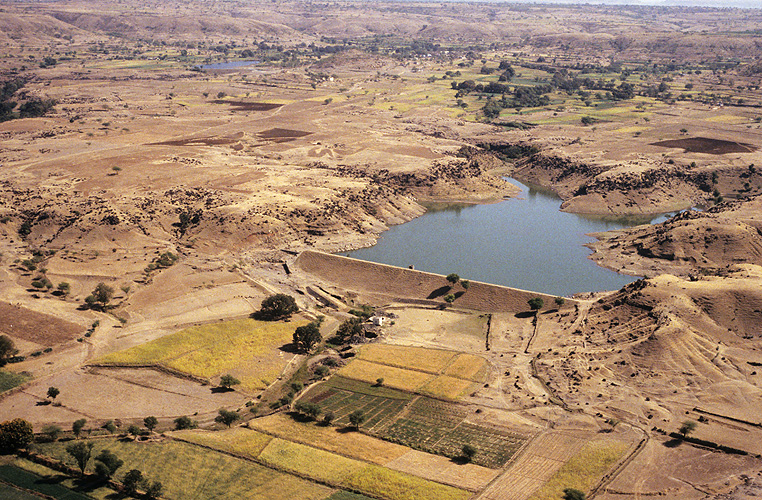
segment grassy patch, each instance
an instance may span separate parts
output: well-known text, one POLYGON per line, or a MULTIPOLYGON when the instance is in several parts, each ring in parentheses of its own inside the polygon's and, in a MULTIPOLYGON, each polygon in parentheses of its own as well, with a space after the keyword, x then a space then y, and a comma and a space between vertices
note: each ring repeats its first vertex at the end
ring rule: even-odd
POLYGON ((390 500, 465 500, 471 496, 470 492, 428 481, 414 476, 373 465, 370 465, 346 479, 342 485, 361 491, 367 492, 375 497, 390 500))
POLYGON ((360 494, 349 492, 344 490, 340 490, 329 497, 325 500, 372 500, 371 498, 360 494))
POLYGON ((109 354, 93 362, 98 364, 135 365, 161 365, 196 376, 208 378, 229 372, 234 373, 242 382, 240 387, 245 390, 263 389, 276 378, 285 366, 287 360, 273 355, 273 350, 291 341, 294 329, 306 322, 298 321, 288 323, 278 322, 264 322, 251 319, 243 319, 192 327, 133 348, 109 354))
POLYGON ((39 500, 40 497, 1 483, 0 484, 0 498, 7 500, 39 500))
POLYGON ((429 395, 449 399, 456 400, 464 396, 473 390, 477 384, 472 381, 444 375, 435 378, 420 388, 419 392, 429 395))
POLYGON ((529 500, 556 500, 562 497, 564 488, 572 488, 587 492, 623 455, 630 445, 625 443, 617 442, 594 441, 586 444, 581 451, 559 469, 546 484, 541 487, 529 500))
POLYGON ((339 370, 338 374, 344 377, 371 383, 375 382, 379 378, 384 378, 384 385, 403 390, 412 391, 416 390, 433 379, 434 375, 424 372, 412 370, 366 361, 362 359, 356 359, 351 362, 339 370))
MULTIPOLYGON (((332 493, 329 488, 247 461, 178 441, 169 441, 161 443, 145 443, 123 442, 111 439, 94 440, 93 457, 106 447, 125 462, 115 477, 120 480, 128 470, 135 468, 141 470, 150 481, 160 481, 164 487, 164 496, 169 499, 208 498, 236 500, 242 498, 260 498, 289 500, 294 498, 319 500, 332 493)), ((41 452, 71 463, 71 459, 65 451, 65 443, 56 442, 37 445, 41 452)))
POLYGON ((357 357, 366 361, 436 374, 441 373, 457 353, 453 351, 438 349, 380 344, 370 344, 362 347, 357 357))
POLYGON ((73 491, 59 483, 67 477, 60 475, 53 475, 45 477, 11 465, 2 465, 0 468, 0 480, 22 488, 40 493, 59 500, 92 500, 92 498, 84 493, 73 491))
POLYGON ((447 367, 444 373, 446 375, 476 382, 484 382, 486 378, 488 365, 486 360, 482 357, 470 354, 461 354, 447 367))
POLYGON ((172 432, 172 436, 182 440, 224 451, 245 457, 256 458, 270 442, 273 438, 268 435, 241 427, 237 427, 222 431, 215 432, 202 430, 193 430, 172 432))
POLYGON ((29 376, 17 373, 0 370, 0 393, 7 391, 16 387, 31 379, 31 377, 29 376))
POLYGON ((319 425, 313 422, 298 422, 284 414, 275 414, 270 416, 252 420, 249 425, 255 428, 280 437, 305 444, 328 451, 337 452, 350 457, 383 465, 407 453, 409 448, 378 439, 361 433, 349 432, 343 432, 338 428, 319 425))
POLYGON ((274 438, 259 456, 259 460, 278 469, 295 472, 308 477, 333 484, 337 484, 366 467, 365 463, 329 452, 278 438, 274 438))

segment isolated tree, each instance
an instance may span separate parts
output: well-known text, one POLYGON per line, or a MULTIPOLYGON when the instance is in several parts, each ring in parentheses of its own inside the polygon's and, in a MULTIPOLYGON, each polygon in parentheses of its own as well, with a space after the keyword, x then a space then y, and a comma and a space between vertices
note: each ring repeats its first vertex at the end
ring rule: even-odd
POLYGON ((132 469, 126 473, 122 481, 123 488, 125 493, 129 495, 134 496, 137 492, 138 488, 144 486, 146 481, 141 471, 136 469, 132 469))
POLYGON ((193 429, 197 427, 197 423, 187 416, 182 416, 174 419, 175 428, 176 430, 193 429))
POLYGON ((74 458, 80 470, 82 475, 84 475, 86 467, 91 457, 93 443, 83 441, 79 441, 66 446, 66 452, 74 458))
POLYGON ((262 301, 260 310, 254 314, 254 318, 272 321, 275 320, 288 318, 291 314, 295 313, 299 310, 295 300, 292 296, 280 293, 270 296, 266 298, 262 301))
POLYGON ((687 436, 695 430, 697 426, 696 422, 688 420, 690 421, 684 421, 678 431, 682 436, 684 440, 687 436))
POLYGON ((468 290, 470 287, 470 281, 468 280, 460 280, 460 283, 464 290, 468 290))
POLYGON ((324 413, 322 420, 323 425, 327 426, 331 424, 335 417, 334 413, 332 411, 328 411, 324 413))
POLYGON ((559 308, 563 306, 565 302, 565 298, 559 296, 554 299, 554 301, 557 307, 559 307, 559 308))
POLYGON ((226 374, 221 377, 220 382, 220 387, 227 389, 231 389, 231 386, 240 384, 241 382, 230 374, 226 374))
POLYGON ((114 420, 110 420, 104 424, 103 427, 105 429, 111 434, 113 434, 117 429, 117 427, 113 421, 114 420))
POLYGON ((311 419, 316 420, 322 411, 322 410, 318 404, 311 402, 305 402, 299 401, 294 407, 295 410, 301 414, 311 419))
POLYGON ((307 352, 314 346, 319 343, 322 339, 319 329, 319 322, 313 321, 306 325, 297 327, 293 335, 293 343, 297 349, 303 352, 307 352))
POLYGON ((98 307, 105 309, 110 301, 113 297, 114 292, 113 288, 101 282, 93 289, 92 294, 85 298, 86 304, 91 307, 98 307))
POLYGON ((160 497, 163 491, 163 487, 162 483, 158 481, 153 481, 146 489, 146 497, 149 499, 155 499, 160 497))
POLYGON ((234 411, 230 411, 223 408, 218 411, 218 415, 215 419, 215 422, 224 424, 230 427, 236 421, 241 418, 239 414, 234 411))
POLYGON ((15 347, 13 340, 9 337, 5 335, 0 335, 0 366, 3 366, 7 361, 18 353, 18 351, 15 347))
POLYGON ((380 377, 376 379, 376 383, 375 385, 379 387, 382 386, 385 380, 383 377, 380 377))
POLYGON ((563 490, 564 495, 562 500, 586 500, 586 494, 579 490, 571 488, 567 488, 563 490))
POLYGON ((455 301, 455 297, 456 298, 454 294, 448 294, 444 296, 444 300, 447 304, 451 304, 455 301))
POLYGON ((47 425, 42 428, 42 433, 46 435, 50 441, 56 441, 63 431, 62 431, 61 427, 54 425, 47 425))
POLYGON ((536 311, 542 308, 544 304, 544 303, 543 299, 539 297, 535 297, 533 298, 528 300, 528 304, 532 310, 536 311))
POLYGON ((359 428, 365 420, 365 414, 360 410, 356 410, 349 414, 349 419, 350 423, 354 428, 359 430, 359 428))
POLYGON ((72 425, 72 430, 76 438, 80 438, 79 437, 86 423, 86 419, 79 419, 75 421, 74 421, 72 425))
POLYGON ((151 432, 153 432, 153 431, 158 424, 158 419, 154 416, 149 416, 144 418, 143 422, 145 427, 151 432))
POLYGON ((95 471, 98 476, 108 479, 112 477, 116 471, 122 466, 124 462, 108 449, 103 449, 95 458, 95 471))
POLYGON ((475 455, 477 450, 473 446, 468 444, 464 444, 461 449, 462 455, 465 461, 470 462, 473 458, 475 455))
POLYGON ((60 390, 57 388, 52 386, 48 388, 47 393, 47 397, 53 399, 54 399, 60 394, 60 390))
POLYGON ((458 283, 460 279, 459 275, 455 273, 451 273, 446 276, 446 280, 453 286, 458 283))
POLYGON ((605 420, 605 423, 609 425, 611 428, 613 431, 620 422, 620 420, 612 417, 605 420))
POLYGON ((134 437, 136 437, 140 434, 141 430, 139 426, 135 424, 132 424, 128 427, 127 432, 134 437))
POLYGON ((25 448, 33 441, 34 435, 32 425, 27 421, 21 418, 18 418, 0 423, 0 450, 7 451, 13 451, 18 449, 25 448))
POLYGON ((57 285, 57 289, 59 293, 63 296, 68 296, 71 290, 71 285, 67 282, 61 282, 57 285))

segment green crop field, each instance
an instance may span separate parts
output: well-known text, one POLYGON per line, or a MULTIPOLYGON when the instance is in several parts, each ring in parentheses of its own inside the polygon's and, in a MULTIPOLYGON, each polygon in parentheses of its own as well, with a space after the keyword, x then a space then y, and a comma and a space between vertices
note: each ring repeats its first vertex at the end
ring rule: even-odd
MULTIPOLYGON (((72 490, 59 483, 65 479, 65 476, 58 475, 50 477, 44 477, 11 465, 2 465, 0 468, 0 480, 15 486, 40 493, 59 500, 92 500, 93 497, 72 490)), ((10 488, 18 493, 10 493, 18 498, 26 498, 28 497, 18 496, 21 492, 14 488, 10 488)), ((6 499, 6 496, 1 496, 4 493, 0 490, 0 498, 6 499)), ((39 497, 28 495, 32 498, 38 499, 39 497)), ((8 498, 14 498, 10 494, 8 498)))
POLYGON ((319 385, 306 395, 304 399, 318 404, 324 412, 333 411, 335 418, 334 423, 338 425, 349 425, 348 415, 356 410, 362 411, 366 418, 363 428, 371 430, 377 425, 384 423, 400 413, 412 396, 395 390, 392 394, 390 388, 382 392, 386 396, 374 395, 373 386, 357 381, 349 381, 347 385, 341 385, 346 379, 338 377, 332 377, 332 382, 319 385), (399 393, 400 397, 387 397, 395 393, 399 393), (357 387, 364 392, 352 390, 357 387))
POLYGON ((242 319, 192 327, 147 343, 95 359, 94 364, 135 365, 160 365, 203 378, 209 378, 230 372, 241 380, 241 389, 254 390, 264 389, 277 378, 285 366, 287 359, 272 354, 274 350, 291 341, 294 328, 307 323, 303 321, 283 322, 266 322, 249 319, 242 319))
MULTIPOLYGON (((93 456, 97 455, 101 449, 108 448, 126 463, 116 474, 116 479, 121 479, 126 471, 134 468, 142 471, 149 481, 160 481, 164 487, 164 498, 183 500, 188 498, 241 499, 275 499, 289 500, 294 498, 319 500, 328 496, 333 492, 330 488, 248 461, 186 443, 171 441, 159 443, 144 443, 124 442, 113 439, 94 440, 93 456)), ((67 443, 56 442, 39 444, 39 451, 69 463, 73 462, 64 449, 67 443)))
POLYGON ((0 393, 7 391, 22 384, 32 377, 26 375, 0 370, 0 393))
POLYGON ((323 412, 332 411, 335 416, 334 423, 340 426, 349 425, 348 415, 355 410, 361 410, 367 418, 361 427, 372 435, 416 449, 450 457, 460 456, 463 445, 470 444, 478 450, 472 462, 486 467, 497 468, 505 464, 525 442, 526 438, 520 435, 487 427, 466 423, 467 407, 423 396, 414 396, 393 390, 339 377, 333 377, 327 382, 316 386, 305 396, 305 400, 317 403, 323 412), (408 396, 403 399, 388 397, 398 395, 408 396))

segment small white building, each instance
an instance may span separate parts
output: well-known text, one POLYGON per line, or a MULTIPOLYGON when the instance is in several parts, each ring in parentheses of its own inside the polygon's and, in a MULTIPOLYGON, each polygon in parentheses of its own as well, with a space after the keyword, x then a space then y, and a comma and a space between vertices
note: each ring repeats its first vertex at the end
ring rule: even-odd
POLYGON ((382 316, 373 316, 368 319, 373 323, 374 326, 383 326, 383 325, 387 318, 386 318, 382 316))

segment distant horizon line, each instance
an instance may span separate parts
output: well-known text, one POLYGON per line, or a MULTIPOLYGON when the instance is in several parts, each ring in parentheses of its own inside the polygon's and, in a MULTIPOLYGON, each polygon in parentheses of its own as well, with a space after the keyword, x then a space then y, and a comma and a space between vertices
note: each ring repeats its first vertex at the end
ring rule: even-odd
MULTIPOLYGON (((727 0, 725 1, 711 0, 600 0, 440 0, 449 3, 472 3, 519 4, 546 5, 599 5, 622 6, 649 7, 700 7, 721 9, 726 8, 753 9, 758 10, 762 8, 758 0, 727 0)), ((432 0, 396 0, 398 1, 421 2, 429 2, 432 0)))

